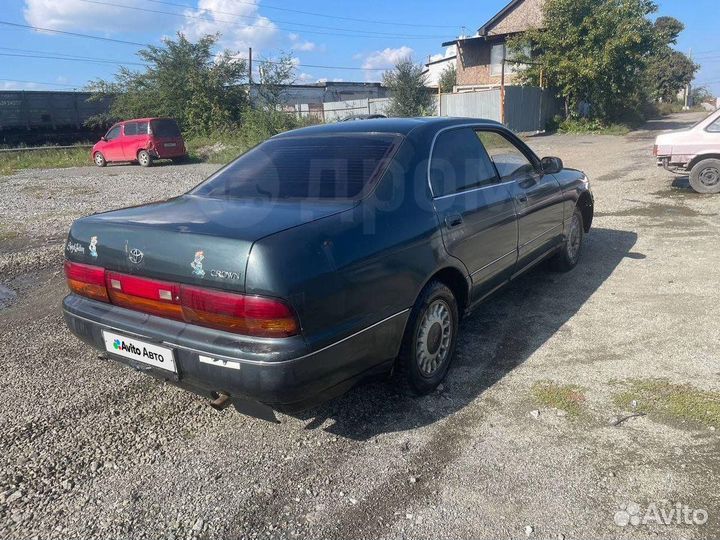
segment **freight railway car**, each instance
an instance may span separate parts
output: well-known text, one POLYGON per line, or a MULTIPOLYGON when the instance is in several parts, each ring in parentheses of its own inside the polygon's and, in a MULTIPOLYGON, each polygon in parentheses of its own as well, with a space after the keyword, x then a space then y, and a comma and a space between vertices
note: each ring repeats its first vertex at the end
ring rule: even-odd
POLYGON ((112 99, 108 97, 97 101, 90 101, 91 93, 87 92, 57 91, 0 91, 0 145, 14 146, 22 144, 26 145, 71 143, 86 140, 96 139, 105 130, 101 129, 97 132, 84 126, 86 120, 92 116, 108 112, 112 99))

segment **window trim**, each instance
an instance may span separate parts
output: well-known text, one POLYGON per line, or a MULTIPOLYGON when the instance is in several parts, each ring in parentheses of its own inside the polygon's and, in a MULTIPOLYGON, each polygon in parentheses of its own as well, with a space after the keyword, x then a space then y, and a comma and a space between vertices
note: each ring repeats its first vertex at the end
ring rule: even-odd
POLYGON ((106 132, 104 136, 108 142, 115 140, 118 138, 122 137, 124 134, 124 125, 122 124, 116 124, 109 128, 107 132, 106 132), (118 136, 112 139, 109 139, 108 136, 109 133, 116 128, 118 128, 119 132, 118 136))
POLYGON ((720 116, 718 116, 715 120, 709 123, 704 129, 705 132, 711 134, 720 134, 720 116), (712 130, 710 129, 711 127, 717 125, 715 124, 719 125, 717 130, 712 130))
POLYGON ((494 181, 487 185, 480 186, 457 190, 452 193, 448 193, 444 195, 435 196, 432 186, 431 170, 436 141, 443 132, 450 131, 454 129, 470 129, 475 132, 478 130, 469 125, 463 125, 461 126, 454 126, 442 129, 437 132, 433 139, 430 150, 428 162, 428 182, 433 200, 437 200, 466 193, 471 193, 479 190, 497 186, 502 183, 502 179, 499 175, 494 163, 481 141, 478 138, 478 141, 485 152, 495 173, 494 181))
POLYGON ((430 146, 426 177, 428 188, 430 192, 431 200, 437 200, 495 187, 515 182, 516 180, 507 180, 503 181, 492 158, 489 158, 497 174, 498 182, 490 185, 456 192, 449 194, 436 196, 433 191, 430 172, 433 154, 436 142, 440 134, 450 130, 466 128, 470 128, 476 131, 485 131, 497 133, 505 138, 519 150, 528 159, 535 169, 536 174, 543 175, 539 159, 534 152, 511 132, 502 126, 491 126, 475 123, 466 123, 445 127, 438 130, 434 135, 430 146), (506 137, 509 133, 510 138, 506 137), (516 142, 520 142, 519 146, 516 142))

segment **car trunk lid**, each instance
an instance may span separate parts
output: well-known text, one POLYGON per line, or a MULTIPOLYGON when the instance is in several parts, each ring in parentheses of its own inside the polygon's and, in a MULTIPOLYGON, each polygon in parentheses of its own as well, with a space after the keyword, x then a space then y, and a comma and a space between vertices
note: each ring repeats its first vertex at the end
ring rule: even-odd
POLYGON ((351 201, 289 201, 277 202, 217 199, 187 195, 167 201, 98 214, 77 220, 73 225, 66 245, 65 254, 69 260, 103 267, 115 271, 186 283, 209 286, 238 291, 244 291, 245 271, 252 244, 260 238, 349 209, 355 204, 351 201))

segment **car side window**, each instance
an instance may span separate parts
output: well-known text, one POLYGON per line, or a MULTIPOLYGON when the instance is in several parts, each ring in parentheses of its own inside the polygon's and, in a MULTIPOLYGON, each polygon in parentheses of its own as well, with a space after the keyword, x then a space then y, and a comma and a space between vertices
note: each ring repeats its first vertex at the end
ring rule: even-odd
POLYGON ((115 139, 119 137, 120 135, 121 126, 115 126, 109 130, 105 136, 106 140, 110 141, 115 139))
POLYGON ((525 176, 536 173, 535 167, 518 147, 499 133, 487 131, 478 131, 477 136, 482 143, 497 169, 498 173, 503 181, 525 176))
POLYGON ((125 124, 124 131, 124 135, 127 136, 132 136, 137 135, 138 131, 138 124, 134 122, 129 123, 125 124))
POLYGON ((140 135, 147 135, 148 133, 148 122, 146 121, 144 122, 138 122, 137 125, 137 134, 140 135))
POLYGON ((435 142, 432 153, 430 167, 430 179, 434 197, 438 197, 486 186, 497 182, 497 176, 487 153, 471 128, 460 128, 445 131, 440 133, 435 142))
POLYGON ((705 129, 709 132, 716 133, 720 133, 720 117, 719 117, 705 129))

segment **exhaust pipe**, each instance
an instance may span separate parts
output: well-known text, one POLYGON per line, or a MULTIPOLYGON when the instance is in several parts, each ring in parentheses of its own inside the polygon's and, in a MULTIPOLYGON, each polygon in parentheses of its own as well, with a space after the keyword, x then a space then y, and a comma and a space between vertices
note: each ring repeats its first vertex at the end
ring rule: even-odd
POLYGON ((214 398, 210 402, 211 407, 217 410, 222 410, 231 404, 230 395, 224 392, 217 392, 213 391, 210 395, 214 398))

